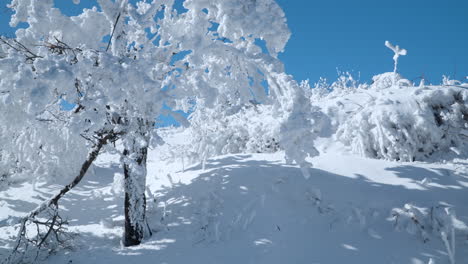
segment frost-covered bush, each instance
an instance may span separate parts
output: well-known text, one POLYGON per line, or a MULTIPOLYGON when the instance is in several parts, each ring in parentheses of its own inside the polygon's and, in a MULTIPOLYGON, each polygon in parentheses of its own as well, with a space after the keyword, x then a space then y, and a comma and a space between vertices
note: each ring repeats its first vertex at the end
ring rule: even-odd
POLYGON ((386 72, 388 73, 383 73, 372 77, 372 83, 370 87, 371 88, 376 90, 389 88, 395 85, 403 87, 404 86, 412 86, 413 84, 408 80, 403 78, 400 74, 392 72, 386 72))
POLYGON ((338 75, 337 79, 333 83, 328 83, 327 79, 322 77, 311 87, 309 80, 303 81, 301 82, 301 86, 305 93, 308 98, 310 98, 311 102, 314 103, 318 101, 325 100, 330 97, 334 97, 341 96, 351 93, 358 89, 367 89, 368 85, 364 83, 360 83, 350 72, 345 72, 337 71, 338 75))
POLYGON ((468 232, 468 228, 466 224, 457 218, 453 209, 453 208, 440 205, 434 206, 428 208, 424 207, 420 207, 410 204, 405 204, 403 208, 394 208, 391 213, 391 219, 397 231, 405 231, 412 235, 419 237, 424 243, 428 242, 432 237, 439 238, 442 240, 446 248, 447 254, 452 264, 455 264, 455 237, 456 233, 462 233, 466 235, 468 232))
POLYGON ((398 56, 405 55, 406 51, 387 43, 385 44, 395 52, 395 65, 394 72, 387 72, 374 76, 370 85, 359 83, 349 72, 339 72, 339 78, 329 85, 325 79, 320 79, 312 89, 308 81, 302 82, 301 86, 312 103, 318 105, 321 109, 331 120, 331 132, 335 134, 336 139, 346 146, 350 147, 353 152, 367 157, 392 160, 408 161, 423 160, 436 153, 443 154, 450 152, 460 155, 468 155, 468 91, 463 84, 444 77, 442 86, 426 86, 422 81, 418 88, 410 81, 402 77, 396 70, 398 56))
MULTIPOLYGON (((267 152, 274 152, 279 149, 278 142, 279 124, 275 122, 273 116, 268 114, 271 110, 271 106, 253 105, 245 106, 242 110, 234 115, 225 117, 227 118, 217 120, 213 123, 214 127, 206 129, 215 132, 221 132, 219 141, 224 143, 217 146, 220 149, 214 152, 221 154, 245 152, 256 152, 260 153, 267 152)), ((198 130, 197 132, 204 133, 198 130)))
MULTIPOLYGON (((47 110, 36 115, 29 115, 21 105, 18 98, 22 96, 21 92, 17 94, 11 92, 3 97, 4 101, 0 101, 0 140, 0 180, 5 184, 27 180, 37 181, 42 180, 48 181, 60 179, 69 180, 72 174, 79 169, 79 165, 76 161, 86 155, 87 147, 85 143, 85 139, 75 134, 70 133, 70 129, 67 125, 67 113, 59 110, 58 107, 48 107, 47 110), (12 123, 8 120, 16 120, 12 123)), ((6 83, 8 78, 4 78, 0 83, 6 83)), ((0 72, 0 77, 4 75, 0 72)))
POLYGON ((335 93, 338 94, 348 93, 360 87, 359 81, 355 79, 351 73, 349 72, 344 72, 338 71, 338 77, 336 81, 335 81, 331 84, 329 89, 335 93))
POLYGON ((189 141, 172 147, 174 157, 182 155, 188 158, 190 162, 203 161, 212 156, 227 154, 244 153, 269 153, 283 150, 286 155, 286 160, 291 162, 294 160, 303 167, 309 166, 305 158, 319 154, 312 142, 322 131, 326 124, 327 118, 318 108, 311 105, 309 99, 302 94, 304 83, 300 85, 293 81, 289 75, 277 76, 281 82, 278 87, 270 86, 269 89, 278 89, 277 93, 282 93, 283 104, 264 104, 251 101, 241 106, 229 103, 229 101, 215 109, 201 108, 197 107, 190 119, 189 141), (287 91, 293 87, 296 92, 292 93, 287 91))
POLYGON ((269 153, 279 151, 279 142, 280 122, 277 122, 272 114, 272 106, 256 104, 244 105, 241 110, 234 113, 235 114, 225 116, 218 111, 208 110, 197 111, 192 115, 190 132, 191 136, 190 143, 183 148, 186 153, 192 153, 192 162, 198 160, 216 155, 240 153, 269 153), (196 156, 195 153, 200 153, 200 149, 204 149, 203 153, 203 157, 196 156))
POLYGON ((462 81, 461 83, 460 81, 451 79, 449 76, 443 75, 442 84, 442 85, 447 86, 462 85, 462 81))
POLYGON ((352 151, 367 157, 383 159, 406 161, 423 160, 436 153, 443 154, 450 151, 459 155, 468 153, 468 91, 462 83, 444 77, 442 86, 425 86, 423 82, 417 87, 410 81, 402 77, 397 71, 398 56, 405 56, 407 51, 386 41, 385 45, 394 52, 394 71, 380 74, 373 77, 371 85, 361 84, 347 72, 341 74, 337 81, 329 86, 323 78, 311 89, 307 82, 302 84, 303 88, 311 101, 318 104, 331 120, 331 127, 338 141, 350 147, 352 151))
MULTIPOLYGON (((320 112, 322 116, 319 118, 322 130, 320 132, 320 137, 328 137, 335 133, 340 123, 341 125, 348 117, 352 113, 362 108, 361 100, 356 100, 349 95, 366 93, 369 88, 369 85, 365 83, 361 83, 349 72, 342 72, 338 71, 338 78, 334 82, 330 83, 324 78, 320 78, 312 87, 308 80, 301 82, 301 88, 303 89, 306 96, 310 100, 311 104, 319 106, 320 112)), ((367 95, 362 95, 367 98, 367 95)))
POLYGON ((328 103, 327 110, 334 122, 337 131, 336 138, 357 153, 366 157, 405 161, 423 160, 436 153, 444 153, 452 151, 459 155, 466 152, 468 144, 468 90, 444 76, 444 86, 425 86, 423 82, 417 87, 411 82, 397 73, 398 58, 407 54, 407 51, 386 41, 385 45, 394 52, 394 71, 381 74, 374 76, 372 84, 367 87, 359 87, 344 94, 340 99, 332 100, 335 105, 328 103))
POLYGON ((367 157, 406 161, 423 160, 435 153, 441 153, 451 150, 460 153, 467 149, 468 141, 468 91, 462 88, 452 87, 432 87, 420 88, 393 86, 395 87, 372 94, 376 97, 369 97, 368 102, 364 103, 360 109, 353 113, 340 124, 336 135, 338 139, 354 151, 367 157))

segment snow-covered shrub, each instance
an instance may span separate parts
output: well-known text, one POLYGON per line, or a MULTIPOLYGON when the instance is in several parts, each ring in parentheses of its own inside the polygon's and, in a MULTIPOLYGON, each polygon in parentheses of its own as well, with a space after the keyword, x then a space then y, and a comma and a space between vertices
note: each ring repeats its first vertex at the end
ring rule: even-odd
POLYGON ((357 89, 365 89, 369 86, 365 83, 361 83, 349 72, 344 72, 337 70, 338 76, 336 80, 330 84, 326 78, 321 78, 311 87, 309 80, 302 81, 300 85, 304 92, 306 97, 310 98, 311 102, 314 103, 323 100, 325 100, 330 97, 335 97, 340 96, 351 93, 357 89))
MULTIPOLYGON (((323 116, 319 118, 321 125, 320 137, 328 137, 335 133, 339 125, 346 121, 349 115, 362 108, 361 100, 356 100, 349 95, 366 93, 370 86, 365 83, 361 83, 349 72, 342 72, 338 71, 338 79, 330 84, 325 78, 321 78, 311 87, 308 80, 301 83, 301 86, 306 96, 310 100, 311 104, 318 106, 323 116)), ((362 95, 367 98, 369 95, 362 95)))
POLYGON ((373 77, 370 85, 360 84, 347 72, 341 74, 337 81, 328 86, 322 78, 316 87, 307 93, 311 101, 319 105, 331 120, 332 129, 335 133, 337 140, 350 147, 352 151, 367 157, 394 160, 406 161, 423 160, 436 153, 444 153, 451 151, 459 155, 464 153, 468 155, 468 91, 461 83, 444 77, 443 86, 426 86, 422 81, 418 88, 410 81, 402 77, 397 71, 398 56, 405 56, 407 51, 386 41, 385 45, 394 52, 394 71, 380 74, 373 77))
POLYGON ((369 89, 369 85, 366 83, 361 83, 358 76, 358 79, 350 72, 337 71, 338 75, 337 79, 333 82, 329 83, 327 79, 322 77, 315 83, 311 86, 308 80, 301 82, 301 87, 304 91, 305 95, 311 100, 312 104, 319 102, 326 103, 330 102, 330 99, 341 97, 345 97, 346 95, 354 93, 359 90, 365 90, 369 89))
MULTIPOLYGON (((27 180, 36 181, 40 180, 51 181, 60 178, 63 180, 69 180, 73 173, 79 170, 79 165, 76 161, 87 155, 87 150, 84 138, 70 132, 70 128, 66 126, 67 122, 67 113, 59 110, 58 107, 50 107, 43 113, 31 116, 25 111, 17 101, 17 96, 21 97, 22 93, 15 94, 11 92, 8 96, 13 97, 8 100, 0 101, 0 111, 2 114, 0 117, 0 178, 2 178, 4 183, 20 182, 27 180), (15 120, 15 122, 10 122, 7 120, 15 120)), ((0 73, 0 77, 6 75, 0 73)), ((2 79, 6 82, 7 78, 2 79)))
POLYGON ((395 227, 399 231, 405 231, 412 235, 418 236, 425 243, 429 241, 433 237, 440 238, 446 247, 447 253, 452 264, 455 264, 455 233, 457 232, 468 233, 468 228, 465 223, 456 218, 453 208, 440 205, 429 207, 431 208, 420 207, 410 204, 405 204, 403 208, 394 208, 391 213, 391 219, 395 227))
POLYGON ((374 83, 368 92, 371 93, 366 102, 361 104, 361 107, 351 114, 340 123, 336 136, 338 140, 351 147, 353 151, 367 157, 406 161, 423 160, 435 153, 443 153, 451 150, 459 153, 465 151, 468 145, 468 90, 456 87, 426 87, 422 88, 395 86, 382 90, 380 84, 374 83))
POLYGON ((451 150, 459 155, 467 150, 468 120, 468 91, 445 78, 444 86, 426 86, 422 83, 418 88, 412 82, 404 78, 396 72, 397 68, 398 57, 406 54, 406 50, 401 49, 386 42, 386 46, 394 51, 394 71, 378 75, 373 77, 373 83, 366 89, 356 89, 345 94, 339 99, 332 101, 337 105, 327 104, 327 109, 337 129, 336 138, 357 153, 366 157, 405 161, 423 160, 436 153, 445 153, 451 150))
POLYGON ((256 104, 251 104, 245 106, 239 111, 231 115, 223 116, 220 112, 207 110, 195 112, 191 119, 192 127, 190 130, 192 137, 191 143, 187 147, 186 153, 197 153, 199 148, 206 148, 205 153, 205 158, 212 156, 233 153, 269 153, 279 151, 279 142, 280 122, 277 121, 272 114, 272 106, 256 104))
POLYGON ((348 72, 338 72, 340 75, 337 81, 327 85, 326 79, 320 79, 313 89, 308 82, 303 82, 301 86, 313 104, 317 105, 327 114, 331 121, 331 132, 336 132, 335 137, 343 144, 350 147, 352 151, 367 157, 394 160, 406 161, 423 160, 436 153, 454 152, 458 155, 468 154, 468 91, 461 83, 444 77, 443 86, 426 86, 422 81, 418 88, 410 81, 404 78, 397 71, 398 56, 407 55, 405 50, 386 42, 386 46, 394 51, 394 71, 380 74, 373 77, 370 85, 360 83, 348 72))
POLYGON ((281 104, 265 104, 252 101, 242 105, 238 105, 227 102, 215 109, 201 108, 197 107, 190 118, 189 141, 176 146, 171 146, 173 158, 182 156, 187 157, 189 163, 203 161, 212 156, 227 154, 244 153, 269 153, 284 150, 286 155, 286 160, 292 162, 293 160, 303 168, 310 166, 305 160, 306 157, 314 156, 318 153, 313 144, 313 140, 321 133, 327 122, 327 118, 318 108, 311 105, 309 99, 304 95, 303 90, 304 83, 299 85, 288 76, 280 74, 272 85, 279 85, 270 89, 277 89, 277 93, 282 93, 281 104))
POLYGON ((335 81, 331 84, 329 89, 334 92, 339 94, 348 93, 358 88, 360 85, 358 80, 356 80, 350 72, 345 72, 337 71, 338 75, 338 77, 336 81, 335 81))
POLYGON ((450 76, 443 75, 442 84, 444 86, 448 86, 461 85, 462 83, 460 81, 451 79, 450 76))
POLYGON ((393 85, 402 86, 412 86, 413 84, 408 80, 403 78, 400 74, 392 72, 386 72, 372 77, 372 83, 370 87, 377 90, 380 89, 384 89, 392 87, 393 85))

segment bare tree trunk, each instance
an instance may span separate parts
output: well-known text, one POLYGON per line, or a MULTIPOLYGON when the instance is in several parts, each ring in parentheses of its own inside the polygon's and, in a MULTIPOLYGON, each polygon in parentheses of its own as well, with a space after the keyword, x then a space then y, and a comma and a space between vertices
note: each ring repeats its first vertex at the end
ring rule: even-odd
POLYGON ((152 235, 151 234, 146 221, 146 199, 145 194, 147 167, 146 169, 148 148, 147 145, 149 139, 145 130, 145 125, 141 123, 140 130, 137 134, 137 138, 131 140, 125 144, 123 164, 124 174, 124 179, 125 199, 124 203, 125 219, 125 228, 123 242, 124 246, 128 246, 139 245, 146 234, 152 235))

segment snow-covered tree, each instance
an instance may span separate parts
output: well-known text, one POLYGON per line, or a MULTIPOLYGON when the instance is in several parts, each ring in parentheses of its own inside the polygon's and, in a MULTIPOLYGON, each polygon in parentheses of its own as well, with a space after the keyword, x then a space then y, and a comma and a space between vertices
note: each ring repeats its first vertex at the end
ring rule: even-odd
MULTIPOLYGON (((78 175, 60 194, 31 213, 24 221, 20 230, 46 208, 52 208, 57 213, 59 199, 79 182, 99 153, 112 146, 108 142, 120 141, 123 149, 118 148, 125 175, 125 232, 123 242, 126 246, 139 244, 148 231, 145 216, 145 193, 146 159, 148 148, 158 138, 153 120, 159 115, 169 113, 183 123, 183 118, 171 110, 212 109, 226 113, 237 112, 252 101, 271 106, 274 114, 281 117, 279 145, 286 150, 287 157, 304 168, 310 165, 305 158, 318 153, 313 146, 315 116, 299 85, 285 73, 283 65, 276 57, 283 50, 290 35, 283 12, 274 0, 183 0, 183 11, 174 7, 174 0, 159 0, 131 2, 127 0, 98 0, 99 7, 84 10, 77 16, 66 16, 54 7, 53 0, 36 1, 24 0, 13 0, 9 6, 15 12, 10 21, 13 27, 24 21, 28 27, 17 30, 15 39, 1 38, 2 56, 0 60, 0 106, 2 112, 0 127, 0 140, 6 144, 2 145, 0 161, 11 166, 8 173, 38 176, 69 177, 79 171, 78 175), (73 104, 73 110, 64 110, 64 103, 73 104), (256 43, 264 41, 266 52, 256 43), (261 84, 264 80, 268 85, 268 90, 261 84), (81 157, 88 155, 84 163, 81 157)), ((36 245, 43 246, 43 240, 38 238, 36 245)))
POLYGON ((396 73, 397 72, 398 62, 399 57, 407 55, 407 50, 399 47, 399 45, 397 45, 395 46, 388 41, 385 41, 385 46, 392 50, 394 53, 393 59, 394 61, 394 71, 392 72, 396 73))

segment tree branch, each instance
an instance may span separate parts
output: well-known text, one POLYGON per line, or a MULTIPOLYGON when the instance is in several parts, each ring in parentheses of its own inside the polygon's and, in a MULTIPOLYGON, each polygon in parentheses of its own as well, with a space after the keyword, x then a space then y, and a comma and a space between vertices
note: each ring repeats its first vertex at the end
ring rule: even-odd
POLYGON ((116 139, 121 133, 116 133, 112 131, 102 135, 89 153, 87 158, 82 165, 79 173, 72 182, 65 186, 60 192, 50 199, 42 204, 26 216, 21 219, 18 234, 12 250, 6 259, 1 263, 9 264, 14 262, 17 256, 21 262, 29 243, 35 245, 38 251, 39 251, 42 245, 44 244, 51 234, 54 234, 58 243, 63 241, 58 237, 63 231, 63 226, 67 222, 62 220, 58 213, 58 202, 62 197, 80 183, 91 165, 95 161, 103 147, 109 142, 116 139), (37 225, 36 233, 33 239, 29 239, 27 235, 28 235, 27 225, 31 223, 37 225), (36 219, 40 214, 48 211, 51 213, 49 220, 42 222, 36 219), (45 235, 41 235, 40 226, 45 226, 47 231, 46 231, 45 235))
POLYGON ((107 52, 111 44, 113 36, 115 32, 116 27, 121 15, 120 11, 119 13, 114 24, 111 34, 110 38, 108 42, 108 44, 106 48, 106 52, 107 52))

